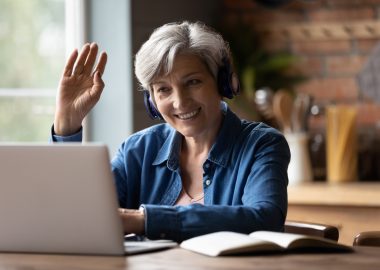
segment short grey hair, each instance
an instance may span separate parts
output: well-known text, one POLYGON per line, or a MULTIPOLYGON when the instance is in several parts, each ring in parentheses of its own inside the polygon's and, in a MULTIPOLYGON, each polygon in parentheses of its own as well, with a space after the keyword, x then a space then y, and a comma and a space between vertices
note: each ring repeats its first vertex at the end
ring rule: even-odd
POLYGON ((151 90, 151 84, 156 77, 161 74, 167 74, 171 72, 175 57, 180 54, 190 54, 199 57, 206 65, 213 77, 217 80, 218 71, 219 67, 223 65, 224 57, 230 62, 230 50, 227 42, 223 39, 221 35, 200 22, 192 23, 185 21, 180 23, 172 23, 166 24, 158 28, 152 33, 150 37, 142 46, 135 57, 135 72, 136 76, 139 81, 142 88, 147 90, 151 90))

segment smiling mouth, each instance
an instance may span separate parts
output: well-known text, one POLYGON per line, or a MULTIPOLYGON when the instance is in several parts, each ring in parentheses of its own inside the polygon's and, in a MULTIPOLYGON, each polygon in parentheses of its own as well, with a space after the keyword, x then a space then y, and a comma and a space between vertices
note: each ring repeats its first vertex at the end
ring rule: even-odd
POLYGON ((193 118, 197 115, 198 115, 201 110, 201 108, 198 108, 198 109, 188 113, 182 114, 177 114, 176 117, 182 120, 188 120, 193 118))

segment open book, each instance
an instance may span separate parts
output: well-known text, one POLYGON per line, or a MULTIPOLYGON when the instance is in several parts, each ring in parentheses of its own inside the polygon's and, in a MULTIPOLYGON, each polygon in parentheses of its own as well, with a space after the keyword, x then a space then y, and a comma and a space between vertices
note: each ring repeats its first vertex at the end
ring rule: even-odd
POLYGON ((334 241, 323 238, 297 234, 263 231, 254 232, 248 235, 234 232, 222 231, 196 237, 183 241, 180 246, 185 249, 211 256, 229 255, 234 254, 271 252, 278 251, 289 251, 293 250, 306 251, 312 250, 321 251, 325 250, 334 251, 353 251, 351 247, 340 244, 334 241))

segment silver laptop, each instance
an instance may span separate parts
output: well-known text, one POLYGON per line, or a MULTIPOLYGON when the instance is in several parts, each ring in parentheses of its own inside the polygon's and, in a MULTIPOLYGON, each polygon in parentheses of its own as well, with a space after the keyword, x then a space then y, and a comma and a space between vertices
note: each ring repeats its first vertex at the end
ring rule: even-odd
POLYGON ((124 241, 124 236, 121 220, 117 210, 118 206, 115 187, 110 165, 109 154, 106 146, 90 144, 48 144, 44 145, 2 144, 0 148, 0 252, 64 253, 73 254, 116 255, 132 254, 175 246, 176 243, 168 241, 124 241))

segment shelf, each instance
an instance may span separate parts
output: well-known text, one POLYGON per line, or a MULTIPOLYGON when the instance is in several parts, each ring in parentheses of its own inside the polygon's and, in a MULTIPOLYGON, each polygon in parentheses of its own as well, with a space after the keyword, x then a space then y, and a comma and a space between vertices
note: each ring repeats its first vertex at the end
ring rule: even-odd
POLYGON ((362 38, 376 38, 380 37, 380 20, 362 20, 364 21, 342 22, 321 22, 286 24, 271 24, 264 26, 260 25, 254 28, 256 31, 267 38, 271 38, 287 40, 292 40, 305 41, 309 40, 314 41, 337 40, 348 40, 362 38))
POLYGON ((364 182, 357 183, 328 184, 330 183, 313 183, 294 186, 288 186, 288 197, 289 205, 322 205, 345 206, 355 206, 376 207, 380 207, 380 182, 362 183, 364 182))

